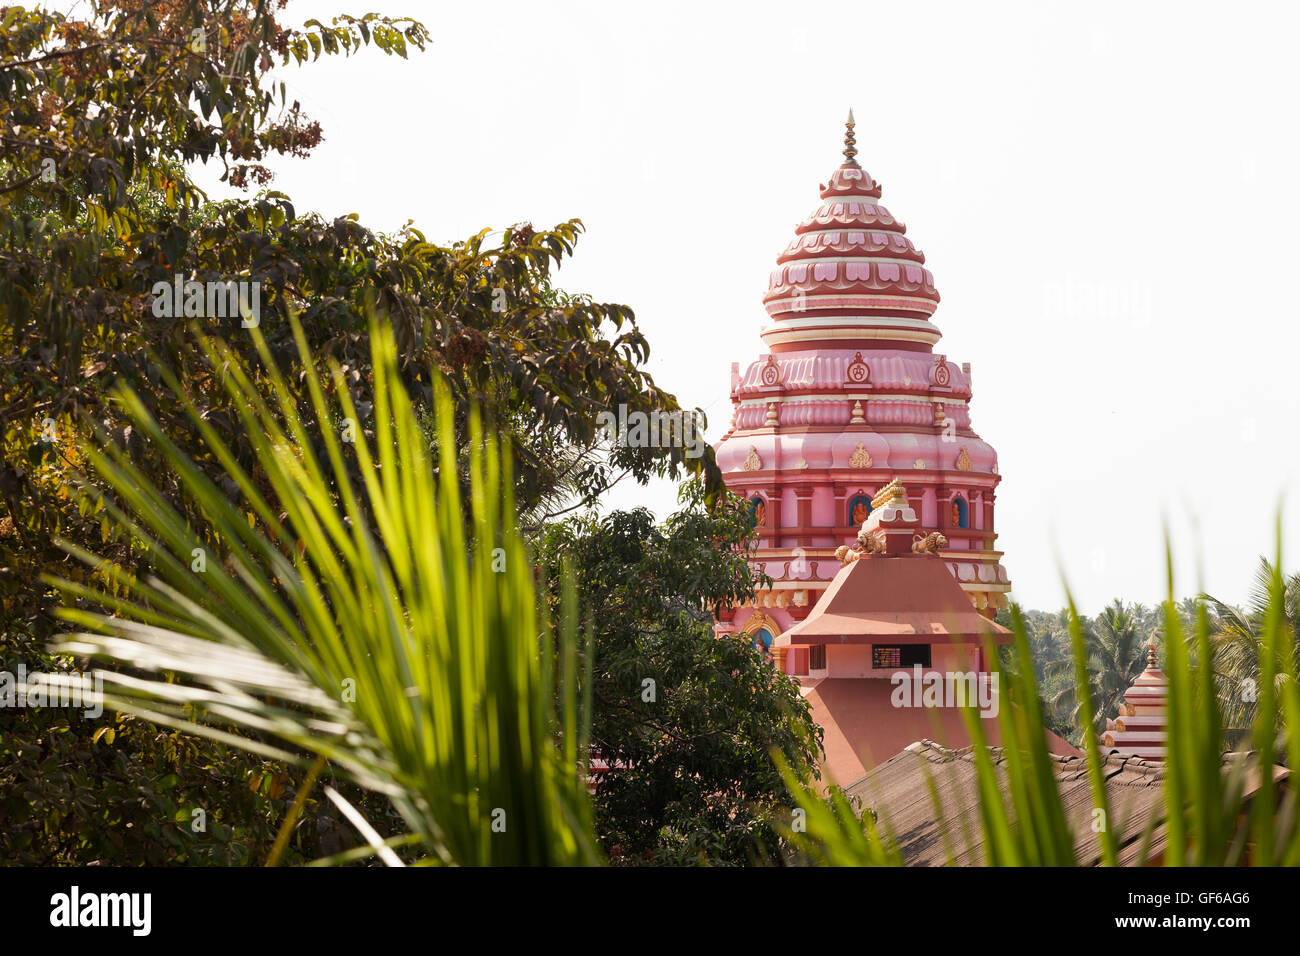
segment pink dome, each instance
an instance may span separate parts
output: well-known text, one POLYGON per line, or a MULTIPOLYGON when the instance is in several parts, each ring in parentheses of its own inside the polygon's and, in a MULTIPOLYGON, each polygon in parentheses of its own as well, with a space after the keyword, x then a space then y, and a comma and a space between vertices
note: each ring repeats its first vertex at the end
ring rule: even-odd
POLYGON ((763 302, 774 324, 762 334, 770 346, 824 342, 829 345, 871 339, 934 345, 941 335, 929 321, 940 300, 923 253, 906 237, 906 226, 880 204, 881 186, 856 162, 851 122, 846 140, 846 161, 821 188, 822 204, 796 228, 796 236, 778 258, 763 302))

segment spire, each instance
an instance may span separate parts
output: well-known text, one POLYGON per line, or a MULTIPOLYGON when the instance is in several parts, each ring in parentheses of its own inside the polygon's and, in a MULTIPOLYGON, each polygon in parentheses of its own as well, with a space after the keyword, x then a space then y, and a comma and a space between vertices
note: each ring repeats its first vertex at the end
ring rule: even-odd
POLYGON ((856 156, 857 152, 855 142, 854 131, 855 123, 852 109, 850 108, 846 122, 845 143, 845 148, 843 152, 845 159, 847 165, 857 166, 856 156))

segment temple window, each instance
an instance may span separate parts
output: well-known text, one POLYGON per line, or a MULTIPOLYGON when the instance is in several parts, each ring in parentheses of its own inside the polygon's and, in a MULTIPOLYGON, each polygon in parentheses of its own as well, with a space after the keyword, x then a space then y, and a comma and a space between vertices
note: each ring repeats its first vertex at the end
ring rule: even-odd
POLYGON ((849 525, 858 529, 866 521, 871 511, 871 498, 863 493, 852 497, 848 503, 848 509, 849 525))
POLYGON ((872 645, 872 669, 908 668, 918 665, 927 668, 931 666, 931 646, 927 644, 911 644, 907 645, 872 645))
POLYGON ((808 665, 810 670, 825 670, 827 667, 826 645, 812 645, 809 649, 809 663, 808 665))

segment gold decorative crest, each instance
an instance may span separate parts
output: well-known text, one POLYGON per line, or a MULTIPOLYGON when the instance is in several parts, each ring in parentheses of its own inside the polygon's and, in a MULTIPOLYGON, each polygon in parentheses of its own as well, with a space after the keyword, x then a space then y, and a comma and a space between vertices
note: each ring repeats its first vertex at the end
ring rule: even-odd
POLYGON ((968 453, 966 446, 963 446, 957 459, 956 464, 956 469, 963 471, 972 471, 972 461, 968 453))
POLYGON ((761 470, 762 464, 755 448, 752 445, 743 465, 743 470, 748 471, 754 471, 761 470))
POLYGON ((857 469, 863 469, 872 467, 873 461, 869 453, 865 448, 863 443, 859 442, 849 461, 849 467, 857 469))
POLYGON ((882 488, 871 500, 871 505, 873 510, 895 500, 901 500, 906 501, 906 491, 899 480, 895 478, 882 488))

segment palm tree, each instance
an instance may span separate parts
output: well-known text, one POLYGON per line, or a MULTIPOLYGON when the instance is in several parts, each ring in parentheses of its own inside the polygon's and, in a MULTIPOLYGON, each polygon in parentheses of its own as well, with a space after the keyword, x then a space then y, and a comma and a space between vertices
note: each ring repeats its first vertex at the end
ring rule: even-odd
POLYGON ((324 765, 389 800, 409 831, 384 841, 350 803, 328 787, 324 793, 354 825, 366 843, 346 856, 376 855, 392 866, 408 858, 443 864, 562 864, 599 862, 584 772, 589 729, 579 711, 573 587, 566 587, 565 625, 554 630, 538 610, 533 564, 516 527, 509 452, 470 415, 468 468, 459 470, 449 395, 436 386, 437 446, 433 454, 397 373, 397 351, 390 328, 372 320, 373 415, 362 418, 336 365, 329 385, 320 381, 297 318, 291 320, 308 396, 301 401, 290 391, 258 329, 250 330, 273 387, 270 399, 252 384, 238 357, 219 339, 202 344, 235 403, 257 457, 255 474, 241 467, 176 381, 168 381, 239 493, 231 498, 169 440, 134 392, 118 396, 137 429, 165 453, 187 501, 208 520, 206 527, 192 527, 124 451, 111 443, 86 449, 87 458, 115 496, 104 503, 143 553, 146 573, 136 574, 70 546, 112 589, 54 580, 65 596, 64 618, 83 630, 64 637, 61 652, 110 660, 130 672, 102 672, 107 706, 305 768, 297 811, 324 765), (343 438, 332 423, 370 421, 374 447, 356 428, 343 438))
POLYGON ((1074 661, 1067 659, 1048 664, 1048 679, 1055 679, 1059 688, 1048 700, 1055 710, 1069 712, 1080 733, 1099 732, 1106 717, 1115 714, 1122 698, 1145 667, 1145 636, 1140 625, 1144 610, 1143 605, 1127 605, 1117 598, 1091 622, 1084 622, 1088 669, 1091 674, 1093 713, 1082 715, 1082 702, 1073 678, 1074 661))
MULTIPOLYGON (((1268 611, 1270 586, 1277 572, 1272 562, 1261 556, 1244 610, 1207 594, 1200 595, 1215 612, 1218 619, 1212 638, 1213 659, 1212 666, 1216 684, 1229 726, 1236 728, 1247 727, 1254 723, 1260 669, 1261 635, 1268 611)), ((1274 668, 1277 684, 1287 680, 1286 672, 1294 669, 1300 653, 1300 572, 1283 576, 1283 598, 1280 608, 1282 639, 1278 648, 1290 659, 1277 661, 1274 668)))

